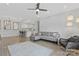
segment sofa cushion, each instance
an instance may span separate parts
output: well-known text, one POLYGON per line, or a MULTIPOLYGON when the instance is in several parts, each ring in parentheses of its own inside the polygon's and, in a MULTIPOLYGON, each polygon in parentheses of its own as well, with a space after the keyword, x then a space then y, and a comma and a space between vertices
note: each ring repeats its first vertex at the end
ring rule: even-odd
POLYGON ((75 36, 69 38, 68 41, 71 42, 79 42, 79 36, 75 35, 75 36))
POLYGON ((68 39, 60 38, 59 43, 64 47, 66 47, 68 42, 68 39))
POLYGON ((79 42, 68 42, 67 47, 66 45, 66 49, 79 49, 79 42))

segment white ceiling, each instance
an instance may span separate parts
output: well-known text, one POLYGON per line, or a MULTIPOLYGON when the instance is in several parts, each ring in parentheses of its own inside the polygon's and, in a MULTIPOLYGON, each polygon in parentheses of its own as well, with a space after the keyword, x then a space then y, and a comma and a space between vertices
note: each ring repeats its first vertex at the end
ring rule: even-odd
MULTIPOLYGON (((31 11, 26 9, 29 8, 35 8, 36 6, 36 4, 34 3, 18 3, 14 4, 16 3, 13 4, 9 3, 11 4, 7 4, 3 3, 5 4, 0 4, 0 15, 1 17, 4 16, 8 16, 15 17, 19 18, 17 17, 22 18, 31 19, 35 19, 36 16, 35 11, 31 11)), ((77 3, 41 3, 40 6, 40 8, 43 8, 48 10, 50 12, 39 12, 39 16, 42 17, 52 16, 60 13, 69 11, 75 9, 79 8, 79 4, 77 3)))

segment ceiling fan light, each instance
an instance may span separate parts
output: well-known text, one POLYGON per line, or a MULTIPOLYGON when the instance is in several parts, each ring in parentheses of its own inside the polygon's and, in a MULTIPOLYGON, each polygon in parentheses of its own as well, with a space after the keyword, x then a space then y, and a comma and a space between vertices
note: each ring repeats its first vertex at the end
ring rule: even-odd
POLYGON ((37 9, 35 10, 39 12, 39 9, 37 9))

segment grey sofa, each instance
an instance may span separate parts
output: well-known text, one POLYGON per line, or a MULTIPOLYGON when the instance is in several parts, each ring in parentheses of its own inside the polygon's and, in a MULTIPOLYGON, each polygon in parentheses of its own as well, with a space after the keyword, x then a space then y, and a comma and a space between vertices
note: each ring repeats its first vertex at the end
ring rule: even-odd
POLYGON ((31 35, 30 39, 33 40, 41 40, 39 39, 47 40, 51 41, 58 42, 59 37, 60 39, 60 34, 57 32, 40 32, 39 34, 31 35))
POLYGON ((60 37, 59 43, 64 47, 67 49, 79 49, 79 36, 75 35, 77 36, 73 36, 67 39, 61 38, 60 37))

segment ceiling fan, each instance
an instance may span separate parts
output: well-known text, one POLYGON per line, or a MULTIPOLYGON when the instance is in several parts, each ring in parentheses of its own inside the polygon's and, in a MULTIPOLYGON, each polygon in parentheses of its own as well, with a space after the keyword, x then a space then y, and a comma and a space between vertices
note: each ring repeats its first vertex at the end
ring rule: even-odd
POLYGON ((36 8, 28 8, 28 10, 36 10, 36 15, 38 15, 38 12, 41 11, 49 11, 46 9, 41 9, 40 7, 40 3, 37 3, 36 6, 36 8))

